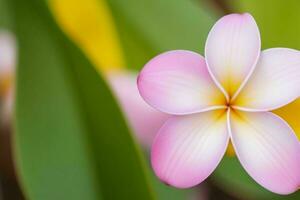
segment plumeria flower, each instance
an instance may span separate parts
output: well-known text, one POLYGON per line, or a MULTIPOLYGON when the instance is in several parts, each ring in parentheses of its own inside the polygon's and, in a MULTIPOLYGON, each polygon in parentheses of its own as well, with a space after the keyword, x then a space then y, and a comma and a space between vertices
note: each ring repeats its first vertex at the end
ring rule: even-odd
POLYGON ((205 47, 205 58, 194 52, 183 50, 170 51, 157 56, 145 65, 138 78, 138 86, 140 94, 148 104, 161 111, 172 115, 160 129, 153 143, 151 153, 151 163, 156 174, 164 183, 180 188, 187 188, 199 184, 211 174, 222 158, 230 139, 241 164, 252 178, 262 186, 275 193, 286 194, 296 191, 300 186, 300 144, 294 132, 284 120, 270 111, 288 104, 298 98, 300 93, 300 52, 292 49, 284 48, 274 48, 261 51, 260 34, 256 23, 252 16, 247 14, 231 14, 223 17, 214 25, 208 36, 205 47))

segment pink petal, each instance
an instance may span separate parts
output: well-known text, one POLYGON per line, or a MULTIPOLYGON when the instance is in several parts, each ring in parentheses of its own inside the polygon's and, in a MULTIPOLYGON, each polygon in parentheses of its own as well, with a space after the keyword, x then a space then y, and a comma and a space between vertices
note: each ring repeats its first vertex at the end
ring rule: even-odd
POLYGON ((137 76, 135 73, 127 71, 121 71, 123 72, 112 73, 108 74, 108 79, 111 86, 115 94, 128 121, 129 125, 133 130, 139 141, 146 147, 150 147, 152 143, 154 137, 160 128, 170 115, 165 114, 156 110, 151 107, 143 100, 139 94, 136 83, 137 76))
POLYGON ((183 114, 194 113, 222 107, 225 101, 224 96, 215 85, 209 74, 203 57, 196 53, 190 51, 180 50, 170 51, 159 55, 147 63, 139 75, 138 80, 138 87, 141 95, 145 101, 155 108, 161 111, 172 114, 183 114))
POLYGON ((194 186, 200 183, 208 177, 216 167, 225 153, 229 138, 227 131, 225 110, 215 110, 217 111, 212 111, 183 116, 175 116, 168 120, 160 130, 152 145, 151 159, 153 168, 157 176, 165 183, 180 188, 186 188, 194 186))
POLYGON ((249 111, 263 111, 272 110, 284 106, 299 97, 300 93, 300 52, 292 49, 282 48, 274 48, 263 51, 255 70, 247 83, 235 100, 233 104, 234 104, 241 109, 249 111))
POLYGON ((231 113, 231 130, 233 146, 242 165, 253 179, 261 185, 272 192, 280 194, 288 194, 297 190, 300 185, 300 144, 293 131, 288 125, 288 124, 276 115, 268 112, 251 112, 253 113, 238 111, 236 111, 231 113))
POLYGON ((250 14, 244 13, 246 14, 232 14, 224 16, 215 24, 210 32, 206 42, 205 53, 206 61, 209 67, 210 72, 221 89, 230 96, 233 96, 236 91, 242 86, 254 69, 260 53, 260 34, 256 22, 250 14))
POLYGON ((15 52, 16 50, 15 39, 11 33, 4 31, 0 31, 0 79, 7 75, 11 76, 14 72, 15 64, 15 52))

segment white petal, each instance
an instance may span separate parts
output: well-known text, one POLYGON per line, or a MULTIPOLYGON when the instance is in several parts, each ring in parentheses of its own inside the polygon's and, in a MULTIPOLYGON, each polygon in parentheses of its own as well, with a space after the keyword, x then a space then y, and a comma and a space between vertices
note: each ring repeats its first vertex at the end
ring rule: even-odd
POLYGON ((297 190, 300 185, 300 144, 291 128, 280 118, 274 114, 267 112, 249 112, 235 111, 231 113, 230 121, 233 146, 240 161, 243 166, 252 178, 262 186, 273 192, 281 194, 288 194, 297 190))
POLYGON ((216 167, 225 153, 229 138, 227 130, 226 119, 226 110, 219 110, 217 111, 212 111, 190 115, 173 117, 164 124, 154 141, 152 148, 151 157, 152 165, 157 176, 167 184, 180 188, 186 188, 194 186, 198 184, 208 177, 216 167))
POLYGON ((223 94, 217 87, 208 73, 204 58, 200 55, 191 51, 179 50, 175 50, 164 53, 157 56, 147 63, 139 75, 138 80, 138 88, 141 95, 145 101, 158 110, 171 114, 187 114, 200 112, 215 109, 220 107, 224 107, 225 99, 223 94))
POLYGON ((233 103, 235 105, 241 109, 249 111, 263 111, 272 110, 284 106, 299 97, 300 93, 300 52, 292 49, 282 48, 274 48, 263 51, 255 70, 247 83, 233 103))
POLYGON ((260 53, 260 36, 258 28, 254 19, 250 14, 244 13, 246 14, 231 14, 223 17, 215 24, 210 32, 206 42, 205 51, 205 56, 210 72, 214 78, 219 84, 218 84, 229 96, 233 96, 238 89, 246 80, 250 75, 254 68, 260 53))

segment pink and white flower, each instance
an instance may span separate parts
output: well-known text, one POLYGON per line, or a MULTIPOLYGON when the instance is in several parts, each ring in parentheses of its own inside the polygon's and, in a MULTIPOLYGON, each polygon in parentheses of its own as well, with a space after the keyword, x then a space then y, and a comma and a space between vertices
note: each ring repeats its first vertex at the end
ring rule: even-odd
POLYGON ((187 188, 199 184, 211 174, 222 158, 229 142, 231 140, 238 158, 245 169, 255 181, 272 192, 286 194, 296 191, 300 186, 300 144, 294 132, 285 121, 270 111, 286 105, 298 98, 300 94, 300 52, 292 49, 284 48, 274 48, 261 51, 260 34, 256 23, 252 16, 247 14, 231 14, 223 17, 214 25, 208 36, 205 47, 205 59, 200 55, 194 52, 183 50, 170 51, 159 55, 147 63, 138 76, 138 86, 140 94, 147 103, 158 110, 173 115, 160 129, 153 143, 151 153, 151 160, 154 171, 159 178, 166 183, 179 188, 187 188))

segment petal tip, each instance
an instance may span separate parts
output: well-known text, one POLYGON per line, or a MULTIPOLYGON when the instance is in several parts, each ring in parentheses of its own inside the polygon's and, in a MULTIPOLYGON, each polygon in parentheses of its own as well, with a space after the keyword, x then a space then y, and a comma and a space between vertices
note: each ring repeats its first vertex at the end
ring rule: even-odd
MULTIPOLYGON (((221 18, 216 22, 224 25, 222 26, 226 26, 227 24, 236 23, 241 23, 241 22, 249 24, 253 24, 255 25, 254 27, 258 30, 255 30, 259 33, 258 27, 256 21, 253 16, 249 13, 245 12, 246 13, 234 13, 226 15, 221 18)), ((260 43, 260 40, 259 41, 260 43)))
POLYGON ((224 21, 222 20, 226 21, 239 20, 243 19, 248 20, 246 19, 254 20, 253 16, 249 13, 245 12, 247 13, 233 13, 226 15, 225 15, 218 20, 219 21, 224 21))

